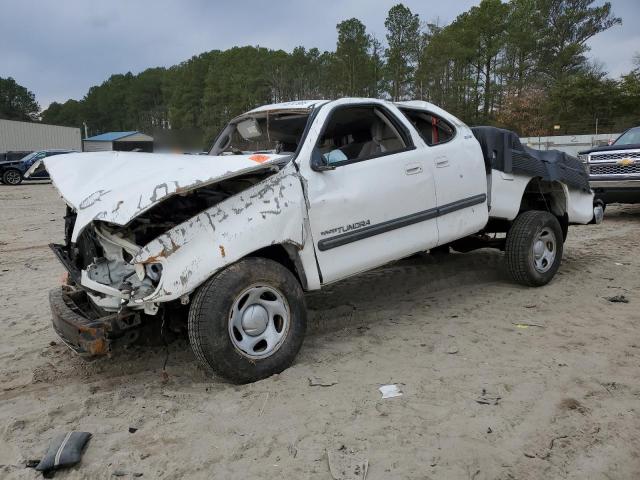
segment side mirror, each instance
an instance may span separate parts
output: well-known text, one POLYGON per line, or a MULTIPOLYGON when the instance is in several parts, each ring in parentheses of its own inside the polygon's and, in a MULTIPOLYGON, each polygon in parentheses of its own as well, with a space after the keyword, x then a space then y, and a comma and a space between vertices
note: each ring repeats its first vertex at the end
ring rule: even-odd
POLYGON ((330 164, 327 160, 322 154, 318 148, 314 148, 311 155, 311 166, 312 170, 319 172, 331 170, 335 170, 335 166, 330 164))

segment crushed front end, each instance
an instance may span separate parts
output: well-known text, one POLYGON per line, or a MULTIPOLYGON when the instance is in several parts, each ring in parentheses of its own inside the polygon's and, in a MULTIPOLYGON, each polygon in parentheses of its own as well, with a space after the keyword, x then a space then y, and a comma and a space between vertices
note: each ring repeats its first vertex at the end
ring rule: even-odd
POLYGON ((154 303, 140 301, 155 290, 162 272, 162 264, 158 262, 135 266, 129 262, 140 248, 132 241, 136 238, 127 238, 110 230, 108 226, 96 221, 85 228, 75 243, 70 240, 77 214, 68 206, 65 218, 65 244, 49 244, 52 250, 68 272, 64 284, 50 292, 49 298, 54 329, 66 345, 82 356, 91 358, 109 353, 115 345, 126 345, 136 342, 140 336, 140 329, 157 315, 159 307, 154 303))
MULTIPOLYGON (((94 154, 59 155, 46 165, 66 204, 64 243, 49 245, 68 273, 65 284, 51 292, 50 299, 54 328, 67 345, 82 356, 91 357, 107 354, 117 345, 136 343, 158 343, 165 334, 185 329, 189 297, 198 286, 218 270, 236 259, 233 249, 215 245, 234 233, 221 229, 222 222, 231 223, 232 215, 242 221, 234 212, 252 212, 250 226, 262 224, 257 218, 274 195, 293 208, 296 204, 285 195, 284 178, 293 183, 291 175, 275 175, 281 167, 266 162, 260 163, 241 156, 197 158, 165 154, 139 154, 112 152, 102 152, 94 154), (114 172, 131 171, 140 170, 123 180, 114 172), (244 198, 244 191, 254 192, 244 198)), ((276 224, 274 230, 290 236, 287 230, 276 224)), ((289 157, 273 155, 273 159, 288 161, 289 157)), ((261 221, 274 222, 265 214, 261 221)))

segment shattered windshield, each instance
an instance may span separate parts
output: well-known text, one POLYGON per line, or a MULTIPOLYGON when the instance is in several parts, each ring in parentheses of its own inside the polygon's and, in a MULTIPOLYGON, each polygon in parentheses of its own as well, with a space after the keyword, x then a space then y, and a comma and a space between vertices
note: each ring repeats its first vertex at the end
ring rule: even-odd
POLYGON ((640 127, 636 127, 629 130, 619 137, 614 143, 614 145, 631 145, 640 144, 640 127))
POLYGON ((301 109, 299 110, 287 110, 260 112, 253 114, 246 114, 231 121, 218 137, 209 154, 214 155, 249 154, 258 153, 275 154, 291 154, 295 153, 302 138, 310 113, 310 109, 301 109))

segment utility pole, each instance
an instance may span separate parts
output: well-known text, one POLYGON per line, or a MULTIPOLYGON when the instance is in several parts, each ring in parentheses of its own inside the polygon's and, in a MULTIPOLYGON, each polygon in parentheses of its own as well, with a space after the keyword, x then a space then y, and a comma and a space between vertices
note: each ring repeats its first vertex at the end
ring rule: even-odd
POLYGON ((597 137, 598 133, 598 122, 599 120, 596 116, 595 123, 595 134, 597 137))
POLYGON ((83 122, 84 129, 84 133, 85 139, 88 138, 87 127, 87 123, 85 122, 87 121, 83 122))

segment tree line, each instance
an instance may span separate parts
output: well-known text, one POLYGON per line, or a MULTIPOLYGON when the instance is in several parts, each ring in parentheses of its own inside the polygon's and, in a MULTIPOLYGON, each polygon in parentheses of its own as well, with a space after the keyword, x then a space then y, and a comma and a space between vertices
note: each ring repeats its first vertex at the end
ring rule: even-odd
POLYGON ((374 37, 356 17, 338 23, 335 51, 324 51, 300 46, 289 52, 256 46, 235 47, 228 50, 212 50, 169 68, 150 68, 136 75, 130 73, 113 75, 101 85, 92 87, 82 99, 51 104, 41 115, 42 122, 74 126, 87 123, 90 135, 112 130, 139 130, 158 136, 180 133, 200 145, 206 145, 231 117, 262 104, 293 100, 352 96, 427 100, 439 105, 470 124, 490 124, 512 129, 524 136, 558 133, 553 126, 560 126, 560 133, 592 133, 598 124, 599 131, 619 131, 640 122, 640 61, 636 58, 635 69, 617 79, 609 78, 602 68, 587 60, 588 41, 596 35, 622 22, 613 13, 609 1, 599 5, 593 0, 483 0, 447 25, 425 21, 403 4, 394 5, 387 13, 384 40, 374 37))

